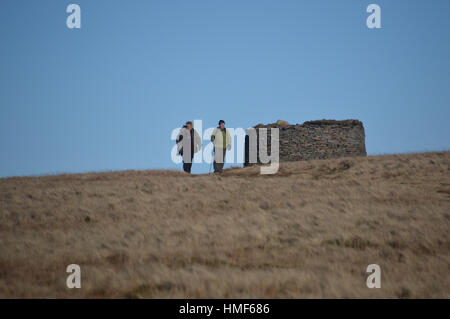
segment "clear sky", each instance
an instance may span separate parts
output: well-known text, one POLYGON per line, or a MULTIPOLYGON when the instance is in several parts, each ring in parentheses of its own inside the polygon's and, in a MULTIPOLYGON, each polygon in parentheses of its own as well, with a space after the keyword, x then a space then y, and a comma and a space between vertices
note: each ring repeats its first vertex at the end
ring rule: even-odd
MULTIPOLYGON (((6 176, 134 169, 181 169, 181 165, 172 164, 170 152, 175 142, 170 139, 171 131, 188 120, 203 120, 203 128, 216 126, 219 119, 224 119, 229 127, 249 127, 259 123, 270 123, 280 119, 295 123, 320 119, 360 119, 366 130, 366 147, 369 155, 450 149, 450 0, 340 0, 87 0, 42 0, 36 1, 4 0, 0 7, 0 176, 6 176), (366 8, 371 2, 381 6, 382 29, 368 29, 366 8), (71 2, 81 6, 81 29, 68 29, 66 8, 71 2)), ((209 164, 194 164, 193 173, 208 173, 209 164)))

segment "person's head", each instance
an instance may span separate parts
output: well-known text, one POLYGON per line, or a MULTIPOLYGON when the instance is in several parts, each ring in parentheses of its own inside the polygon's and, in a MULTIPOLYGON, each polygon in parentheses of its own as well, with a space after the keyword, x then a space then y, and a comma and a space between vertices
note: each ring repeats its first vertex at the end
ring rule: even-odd
POLYGON ((194 124, 190 121, 187 121, 186 124, 187 129, 190 130, 192 129, 193 125, 194 124))
POLYGON ((225 121, 224 120, 220 120, 219 123, 219 128, 222 129, 225 127, 225 121))

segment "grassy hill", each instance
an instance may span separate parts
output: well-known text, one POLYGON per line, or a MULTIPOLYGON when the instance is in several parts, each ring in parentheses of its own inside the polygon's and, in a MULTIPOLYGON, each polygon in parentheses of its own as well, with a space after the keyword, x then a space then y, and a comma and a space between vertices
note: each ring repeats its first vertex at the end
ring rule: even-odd
POLYGON ((450 151, 416 154, 390 155, 283 163, 277 175, 260 175, 258 167, 228 169, 221 176, 207 175, 192 175, 171 171, 133 171, 10 178, 0 179, 0 297, 74 298, 83 297, 205 298, 228 297, 288 298, 345 297, 419 298, 450 297, 450 226, 450 151), (82 289, 67 289, 66 284, 66 266, 73 263, 80 265, 82 289), (366 285, 366 266, 374 263, 381 266, 381 289, 369 289, 366 285))

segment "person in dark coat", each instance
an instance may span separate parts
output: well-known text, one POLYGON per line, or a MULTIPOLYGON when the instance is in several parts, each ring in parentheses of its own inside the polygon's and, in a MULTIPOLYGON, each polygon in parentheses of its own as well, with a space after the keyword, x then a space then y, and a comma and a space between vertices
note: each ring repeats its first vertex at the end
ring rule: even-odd
POLYGON ((193 158, 195 153, 196 153, 200 150, 202 146, 201 139, 198 133, 193 129, 193 125, 191 121, 188 121, 181 129, 179 134, 176 139, 178 154, 182 156, 183 160, 183 170, 188 173, 191 173, 192 163, 193 158))

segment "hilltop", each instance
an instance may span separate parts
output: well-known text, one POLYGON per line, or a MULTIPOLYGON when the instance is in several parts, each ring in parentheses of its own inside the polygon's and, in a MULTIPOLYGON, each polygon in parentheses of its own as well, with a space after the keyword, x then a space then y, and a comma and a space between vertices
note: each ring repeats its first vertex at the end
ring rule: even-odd
POLYGON ((450 298, 450 282, 448 274, 450 264, 450 151, 426 153, 343 158, 280 163, 278 174, 261 176, 257 166, 227 169, 222 175, 189 175, 174 171, 135 171, 6 178, 0 180, 0 298, 76 298, 80 297, 209 298, 341 298, 346 297, 369 298, 450 298), (73 263, 80 265, 82 274, 82 289, 66 289, 66 266, 73 263), (380 265, 382 272, 382 289, 366 288, 366 266, 374 263, 380 265))

